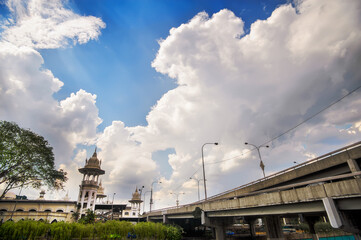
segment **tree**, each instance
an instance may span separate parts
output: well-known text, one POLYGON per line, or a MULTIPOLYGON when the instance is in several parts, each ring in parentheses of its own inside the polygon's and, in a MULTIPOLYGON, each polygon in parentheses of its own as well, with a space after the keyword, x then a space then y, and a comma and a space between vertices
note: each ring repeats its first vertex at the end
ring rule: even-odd
POLYGON ((43 137, 29 130, 21 128, 14 122, 0 121, 0 184, 5 187, 0 199, 4 197, 7 192, 13 188, 30 186, 34 188, 39 188, 43 185, 53 189, 62 189, 64 183, 67 179, 66 174, 62 169, 58 170, 55 170, 54 165, 54 156, 52 147, 49 144, 43 137))
POLYGON ((95 214, 91 209, 87 209, 86 212, 85 216, 82 217, 79 221, 79 223, 86 224, 93 224, 95 221, 95 214))

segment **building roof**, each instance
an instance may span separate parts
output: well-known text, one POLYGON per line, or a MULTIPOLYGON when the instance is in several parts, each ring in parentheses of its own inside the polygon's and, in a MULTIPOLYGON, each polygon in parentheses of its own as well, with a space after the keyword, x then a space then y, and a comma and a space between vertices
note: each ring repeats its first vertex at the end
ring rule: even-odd
POLYGON ((101 169, 101 162, 97 157, 96 148, 92 156, 88 161, 86 158, 85 162, 85 166, 82 168, 78 169, 80 173, 85 174, 96 174, 101 175, 105 173, 105 171, 101 169))
POLYGON ((139 203, 143 202, 141 199, 140 193, 139 193, 137 188, 136 188, 134 193, 132 195, 132 199, 128 201, 130 202, 133 203, 139 203))

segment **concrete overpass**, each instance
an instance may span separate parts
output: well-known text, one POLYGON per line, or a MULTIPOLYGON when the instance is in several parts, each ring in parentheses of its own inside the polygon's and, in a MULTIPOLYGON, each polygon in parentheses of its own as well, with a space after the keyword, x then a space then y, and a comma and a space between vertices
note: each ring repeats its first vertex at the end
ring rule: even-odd
POLYGON ((255 219, 262 217, 265 224, 268 239, 283 239, 282 227, 280 221, 280 217, 285 217, 301 215, 305 222, 309 224, 311 233, 315 233, 313 226, 320 216, 327 216, 333 227, 340 228, 346 231, 354 233, 356 239, 360 239, 361 227, 361 174, 360 170, 361 160, 361 141, 313 159, 264 178, 213 196, 204 201, 196 202, 178 207, 156 210, 144 215, 150 221, 174 222, 185 227, 186 223, 199 224, 215 228, 216 239, 224 239, 226 227, 234 223, 234 219, 242 217, 252 225, 255 219))

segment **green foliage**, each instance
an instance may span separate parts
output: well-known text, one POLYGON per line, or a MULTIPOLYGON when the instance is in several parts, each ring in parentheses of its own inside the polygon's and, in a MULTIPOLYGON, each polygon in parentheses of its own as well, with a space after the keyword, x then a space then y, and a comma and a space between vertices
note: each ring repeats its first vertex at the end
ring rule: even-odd
POLYGON ((183 230, 178 226, 168 226, 167 230, 167 234, 166 239, 171 240, 180 240, 182 237, 183 230))
POLYGON ((52 148, 46 140, 41 136, 29 130, 21 128, 15 123, 4 121, 0 121, 0 184, 4 184, 5 188, 0 198, 3 198, 9 190, 21 186, 30 186, 34 188, 38 188, 43 184, 56 189, 63 188, 63 182, 67 181, 66 174, 63 170, 54 170, 54 157, 52 148))
POLYGON ((144 239, 175 240, 180 240, 181 238, 182 231, 179 227, 161 224, 162 223, 143 222, 133 225, 132 223, 125 221, 116 221, 114 220, 103 223, 88 224, 59 222, 50 224, 50 223, 28 220, 15 223, 11 221, 6 222, 0 226, 0 235, 4 239, 13 240, 24 239, 33 240, 46 237, 53 240, 64 240, 92 238, 105 240, 112 239, 126 239, 131 237, 135 237, 140 240, 144 239))
POLYGON ((88 209, 87 210, 85 216, 79 220, 80 223, 85 224, 93 224, 95 221, 95 214, 92 210, 88 209))
POLYGON ((300 223, 297 227, 297 229, 303 230, 303 231, 308 233, 310 231, 309 228, 308 224, 304 223, 300 223))
POLYGON ((314 227, 316 232, 319 233, 334 232, 338 232, 341 230, 333 228, 330 224, 331 223, 322 222, 318 222, 316 223, 315 223, 314 227))

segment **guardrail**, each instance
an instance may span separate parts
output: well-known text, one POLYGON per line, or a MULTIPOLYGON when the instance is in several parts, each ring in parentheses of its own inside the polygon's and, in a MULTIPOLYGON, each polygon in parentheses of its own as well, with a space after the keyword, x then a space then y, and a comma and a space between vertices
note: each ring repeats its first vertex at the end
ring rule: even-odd
MULTIPOLYGON (((277 192, 304 187, 311 186, 315 184, 319 184, 322 183, 322 184, 339 180, 351 179, 356 177, 361 176, 361 171, 356 172, 329 177, 328 177, 305 181, 300 183, 291 184, 279 187, 272 188, 246 193, 241 194, 233 197, 227 197, 210 200, 207 200, 208 203, 212 202, 216 202, 226 200, 230 200, 242 198, 252 196, 268 193, 277 192)), ((155 215, 157 213, 167 211, 165 210, 177 209, 177 207, 172 207, 168 208, 160 209, 156 211, 154 211, 155 215)), ((187 204, 179 207, 184 207, 191 206, 196 204, 200 204, 203 202, 199 201, 201 202, 195 202, 191 204, 187 204)), ((150 213, 148 212, 148 214, 152 214, 150 213)))
MULTIPOLYGON (((209 202, 213 201, 218 200, 230 199, 230 197, 220 198, 221 196, 238 190, 258 183, 274 178, 278 176, 294 170, 319 161, 332 156, 339 153, 346 152, 351 149, 361 146, 361 141, 360 141, 347 146, 328 153, 294 166, 283 170, 265 177, 240 186, 209 197, 207 200, 202 200, 188 204, 181 205, 177 207, 171 207, 159 209, 155 210, 154 212, 164 211, 177 208, 190 206, 192 205, 199 204, 205 202, 209 202)), ((321 181, 321 179, 314 180, 308 181, 307 185, 308 184, 316 183, 321 181)), ((344 174, 339 177, 348 175, 352 176, 357 175, 361 175, 359 171, 358 173, 344 174)), ((260 193, 263 191, 271 190, 273 188, 265 190, 252 192, 248 194, 256 193, 260 193)), ((324 179, 332 178, 331 176, 327 178, 321 178, 324 179)), ((242 196, 242 195, 232 197, 232 198, 242 196)), ((297 183, 302 185, 304 183, 297 183)), ((297 185, 296 183, 291 185, 297 185)), ((285 188, 290 185, 286 185, 285 188)), ((335 179, 337 179, 337 175, 336 177, 335 179)))
POLYGON ((210 200, 228 193, 238 190, 257 183, 265 181, 283 174, 287 172, 289 172, 302 167, 319 161, 332 156, 339 153, 348 151, 350 149, 355 148, 359 146, 361 146, 361 141, 355 143, 328 153, 315 158, 309 160, 300 164, 294 166, 270 175, 266 177, 240 186, 212 196, 207 199, 210 200))

